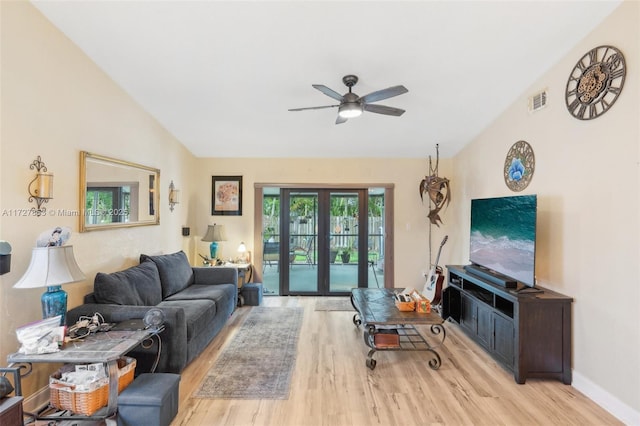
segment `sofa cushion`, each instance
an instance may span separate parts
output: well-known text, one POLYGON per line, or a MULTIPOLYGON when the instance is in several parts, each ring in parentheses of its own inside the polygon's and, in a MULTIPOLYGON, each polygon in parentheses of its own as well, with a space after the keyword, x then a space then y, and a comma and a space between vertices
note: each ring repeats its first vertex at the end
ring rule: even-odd
POLYGON ((152 256, 142 254, 139 261, 142 263, 147 260, 154 262, 158 269, 162 290, 162 295, 163 299, 168 297, 184 289, 193 283, 193 270, 189 263, 186 255, 182 250, 173 254, 152 256))
POLYGON ((162 291, 159 272, 154 262, 145 262, 125 270, 112 273, 98 273, 95 278, 94 283, 94 295, 95 299, 98 303, 109 304, 147 306, 154 306, 162 301, 162 291))
POLYGON ((232 307, 235 306, 236 293, 236 286, 232 284, 202 285, 194 284, 164 300, 196 300, 207 299, 215 301, 218 305, 225 306, 230 303, 232 307))
POLYGON ((161 302, 158 307, 164 307, 181 308, 184 312, 187 330, 187 342, 191 342, 191 339, 201 334, 206 329, 210 327, 216 315, 217 309, 215 302, 211 300, 204 299, 202 300, 174 300, 170 301, 166 300, 161 302))

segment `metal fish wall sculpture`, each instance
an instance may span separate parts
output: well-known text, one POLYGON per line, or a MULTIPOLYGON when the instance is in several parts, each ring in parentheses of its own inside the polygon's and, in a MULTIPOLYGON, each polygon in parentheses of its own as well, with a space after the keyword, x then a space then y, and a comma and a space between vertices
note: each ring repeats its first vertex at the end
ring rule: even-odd
POLYGON ((438 226, 442 221, 439 215, 440 210, 449 204, 451 200, 450 183, 449 179, 438 176, 439 150, 439 146, 436 144, 437 158, 435 168, 432 165, 431 155, 429 158, 429 175, 424 178, 420 183, 419 187, 419 191, 422 202, 424 202, 424 195, 428 193, 428 199, 435 205, 429 212, 428 217, 431 223, 438 226))

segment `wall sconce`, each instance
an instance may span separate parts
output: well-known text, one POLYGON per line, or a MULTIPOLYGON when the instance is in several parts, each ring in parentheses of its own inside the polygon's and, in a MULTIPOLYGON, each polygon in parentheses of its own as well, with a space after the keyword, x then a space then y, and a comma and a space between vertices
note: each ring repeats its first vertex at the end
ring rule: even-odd
POLYGON ((172 180, 169 186, 169 201, 170 211, 173 211, 174 209, 175 204, 179 204, 179 197, 180 191, 176 189, 174 184, 172 180))
POLYGON ((42 204, 48 202, 48 200, 53 198, 53 174, 47 173, 47 169, 44 162, 41 161, 41 157, 39 155, 35 161, 30 165, 30 169, 38 171, 35 177, 30 183, 28 187, 28 192, 30 196, 28 200, 30 202, 36 201, 37 207, 30 209, 39 216, 46 212, 46 209, 42 207, 42 204))

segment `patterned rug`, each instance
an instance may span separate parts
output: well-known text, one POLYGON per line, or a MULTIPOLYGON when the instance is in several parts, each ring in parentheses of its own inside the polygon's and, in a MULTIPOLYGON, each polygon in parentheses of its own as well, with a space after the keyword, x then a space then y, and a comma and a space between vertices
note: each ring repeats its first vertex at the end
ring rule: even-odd
POLYGON ((354 309, 349 298, 330 298, 328 299, 320 299, 316 300, 315 311, 354 311, 354 309))
POLYGON ((287 399, 289 395, 289 387, 297 353, 297 345, 304 309, 300 307, 265 307, 255 306, 232 340, 223 351, 205 378, 198 391, 193 396, 197 398, 244 399, 287 399))

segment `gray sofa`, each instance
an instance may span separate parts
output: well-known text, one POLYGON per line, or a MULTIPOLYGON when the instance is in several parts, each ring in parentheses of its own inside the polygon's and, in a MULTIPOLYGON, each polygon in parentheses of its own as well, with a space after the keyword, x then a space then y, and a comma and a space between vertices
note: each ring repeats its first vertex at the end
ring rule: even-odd
MULTIPOLYGON (((211 341, 218 334, 234 311, 237 303, 237 270, 233 268, 191 267, 183 251, 171 254, 154 256, 141 255, 139 265, 114 273, 98 273, 95 278, 93 292, 85 296, 83 304, 70 310, 67 314, 67 325, 73 325, 82 316, 91 316, 99 312, 106 322, 118 323, 124 320, 142 318, 151 307, 161 308, 165 315, 165 329, 161 334, 161 349, 156 372, 180 373, 211 341)), ((137 359, 136 373, 149 372, 159 350, 157 343, 152 347, 137 347, 130 355, 137 359)))

